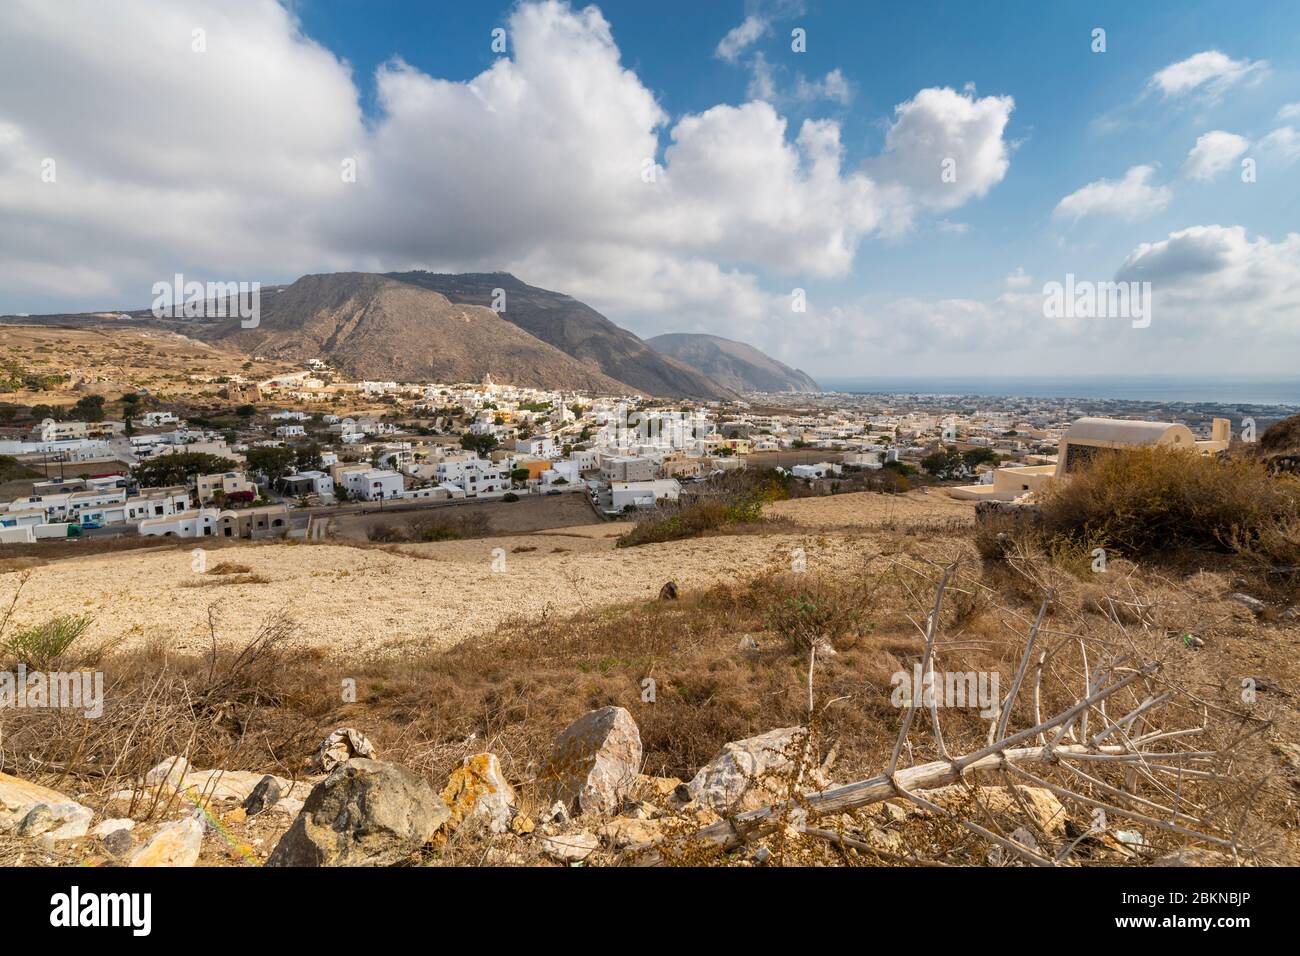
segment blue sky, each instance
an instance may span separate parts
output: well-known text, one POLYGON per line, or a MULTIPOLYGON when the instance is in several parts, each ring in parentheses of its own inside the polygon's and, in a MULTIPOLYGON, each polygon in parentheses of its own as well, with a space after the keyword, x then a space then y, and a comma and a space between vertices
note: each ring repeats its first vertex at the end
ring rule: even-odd
POLYGON ((1300 5, 1285 2, 881 3, 784 0, 581 4, 231 0, 134 0, 105 12, 86 0, 68 0, 80 16, 57 18, 35 0, 0 0, 10 30, 0 36, 0 212, 12 227, 0 240, 0 312, 140 305, 150 278, 185 271, 199 278, 280 281, 333 269, 509 269, 527 281, 573 293, 640 334, 700 330, 746 340, 819 376, 848 377, 873 368, 920 374, 1141 374, 1156 366, 1220 377, 1281 374, 1300 359, 1300 51, 1300 5), (1044 286, 1069 274, 1088 280, 1151 278, 1156 320, 1141 329, 1122 321, 1044 320, 1044 286), (62 160, 60 183, 35 186, 29 173, 48 157, 62 160), (340 156, 360 164, 355 183, 337 186, 340 156), (647 189, 636 177, 643 155, 659 175, 647 189), (957 182, 941 186, 938 168, 952 154, 957 182), (489 46, 496 27, 508 30, 504 55, 489 46), (793 28, 806 31, 806 53, 790 50, 793 28), (806 290, 806 312, 789 307, 794 288, 806 290), (112 37, 115 56, 101 55, 94 38, 112 37), (204 32, 202 56, 187 47, 195 29, 204 32), (1105 29, 1105 53, 1092 52, 1096 27, 1105 29), (1254 162, 1254 182, 1242 182, 1241 161, 1254 162))

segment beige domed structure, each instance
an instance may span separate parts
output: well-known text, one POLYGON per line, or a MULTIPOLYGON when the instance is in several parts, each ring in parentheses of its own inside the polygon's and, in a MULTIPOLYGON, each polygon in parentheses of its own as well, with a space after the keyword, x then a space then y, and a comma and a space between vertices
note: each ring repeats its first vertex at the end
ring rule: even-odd
POLYGON ((1052 464, 997 468, 991 483, 963 486, 948 490, 953 497, 968 500, 1012 501, 1039 490, 1052 480, 1064 478, 1098 455, 1120 450, 1157 445, 1169 446, 1209 454, 1226 450, 1230 444, 1231 426, 1228 419, 1214 418, 1210 440, 1197 440, 1188 426, 1173 423, 1083 417, 1073 422, 1061 439, 1056 462, 1052 464))

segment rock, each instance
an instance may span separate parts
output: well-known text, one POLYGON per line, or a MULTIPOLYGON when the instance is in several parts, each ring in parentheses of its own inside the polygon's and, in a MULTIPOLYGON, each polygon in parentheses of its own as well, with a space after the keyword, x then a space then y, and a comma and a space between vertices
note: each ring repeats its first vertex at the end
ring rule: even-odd
POLYGON ((1228 595, 1228 600, 1234 601, 1243 605, 1257 615, 1262 614, 1266 609, 1267 605, 1262 601, 1246 594, 1239 592, 1234 592, 1228 595))
POLYGON ((171 787, 179 789, 190 769, 189 761, 181 756, 172 756, 166 758, 145 774, 144 782, 146 786, 157 787, 168 783, 171 787))
POLYGON ((515 792, 502 773, 497 755, 490 753, 482 753, 464 758, 461 766, 452 773, 441 795, 452 813, 447 827, 452 831, 465 824, 472 828, 485 827, 492 833, 504 833, 509 829, 517 801, 515 792))
POLYGON ((610 706, 585 714, 557 736, 541 778, 549 786, 552 799, 559 800, 581 813, 616 814, 638 779, 642 757, 642 745, 638 729, 629 712, 622 707, 610 706))
POLYGON ((643 775, 638 774, 636 792, 654 800, 665 800, 672 796, 678 786, 682 786, 682 781, 674 777, 662 777, 643 775))
POLYGON ((614 850, 619 850, 632 846, 653 843, 661 838, 660 825, 653 821, 618 817, 599 827, 596 831, 608 847, 614 850))
POLYGON ((323 773, 330 773, 341 763, 355 757, 360 757, 373 760, 377 758, 376 750, 369 740, 355 728, 339 728, 327 736, 321 745, 314 759, 314 768, 323 773))
POLYGON ((660 808, 646 801, 637 801, 625 800, 622 815, 633 819, 646 820, 655 818, 662 815, 660 808))
POLYGON ((597 835, 589 831, 577 831, 573 832, 543 837, 540 842, 541 848, 546 855, 563 862, 575 862, 584 860, 599 846, 600 840, 597 835))
POLYGON ((659 593, 659 600, 677 600, 679 595, 675 582, 670 580, 663 585, 659 593))
POLYGON ((241 805, 248 816, 256 815, 277 804, 283 795, 279 781, 272 775, 264 775, 241 805))
POLYGON ((129 829, 116 829, 100 837, 100 842, 111 855, 119 858, 126 855, 133 848, 133 840, 129 829))
POLYGON ((131 856, 128 867, 191 867, 196 863, 200 855, 205 827, 202 821, 191 815, 181 820, 161 826, 151 839, 131 856))
MULTIPOLYGON (((33 808, 40 804, 47 805, 62 821, 69 822, 79 820, 90 811, 61 792, 0 772, 0 833, 16 829, 33 808)), ((62 836, 57 839, 74 838, 70 836, 62 836)), ((85 817, 87 827, 90 817, 85 817)))
POLYGON ((35 804, 18 824, 17 831, 19 836, 37 837, 48 833, 53 841, 77 839, 86 835, 93 816, 93 811, 73 801, 64 800, 60 802, 35 804))
POLYGON ((570 819, 570 815, 566 806, 562 801, 556 801, 551 806, 541 817, 542 824, 550 824, 562 826, 568 823, 570 819))
POLYGON ((354 758, 342 763, 308 795, 301 812, 269 856, 267 866, 386 866, 401 862, 427 844, 451 815, 446 803, 419 777, 404 768, 364 758, 354 758))
POLYGON ((1164 854, 1153 861, 1152 866, 1179 867, 1208 867, 1233 866, 1233 860, 1225 854, 1207 849, 1191 847, 1177 850, 1164 854))
MULTIPOLYGON (((1021 805, 1009 787, 987 786, 969 787, 959 784, 920 792, 925 799, 947 810, 982 807, 995 814, 1021 815, 1021 805)), ((1068 817, 1065 808, 1051 791, 1039 787, 1019 786, 1015 789, 1039 828, 1047 833, 1064 832, 1068 817)), ((918 812, 923 816, 929 812, 922 809, 918 812)))
POLYGON ((32 807, 27 814, 18 824, 16 831, 19 836, 34 838, 54 828, 58 824, 50 805, 41 803, 32 807))
POLYGON ((90 835, 102 839, 117 831, 132 831, 137 823, 131 818, 110 818, 102 821, 93 828, 90 835))
POLYGON ((773 730, 761 735, 729 743, 687 784, 690 797, 702 805, 720 812, 759 809, 788 796, 796 766, 805 745, 807 731, 800 726, 773 730))
POLYGON ((536 826, 535 822, 528 815, 521 813, 516 813, 511 822, 511 829, 516 835, 523 836, 531 833, 535 830, 536 826))

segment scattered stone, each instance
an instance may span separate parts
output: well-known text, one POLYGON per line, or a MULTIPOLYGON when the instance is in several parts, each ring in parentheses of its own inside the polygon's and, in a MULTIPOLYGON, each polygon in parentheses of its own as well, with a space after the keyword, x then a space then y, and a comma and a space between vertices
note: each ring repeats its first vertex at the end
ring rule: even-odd
POLYGON ((659 600, 677 600, 679 595, 675 582, 670 580, 664 584, 659 593, 659 600))
POLYGON ((428 843, 452 814, 446 804, 420 777, 401 767, 364 758, 353 758, 342 763, 310 792, 302 811, 269 856, 267 866, 388 866, 402 861, 428 843))
POLYGON ((1243 605, 1257 615, 1262 614, 1266 609, 1266 604, 1258 599, 1246 594, 1239 592, 1234 592, 1228 595, 1228 600, 1234 601, 1243 605))
POLYGON ((242 807, 248 816, 254 816, 277 804, 283 795, 281 785, 274 775, 265 775, 256 785, 252 791, 244 801, 242 807))
MULTIPOLYGON (((39 804, 47 805, 65 821, 79 820, 85 814, 91 812, 61 792, 0 772, 0 833, 16 829, 33 808, 39 804)), ((90 818, 86 817, 87 826, 90 818)), ((73 837, 57 837, 63 839, 73 837)))
POLYGON ((657 799, 662 800, 671 797, 677 787, 682 786, 682 781, 675 777, 662 777, 643 775, 638 775, 637 781, 636 792, 644 795, 651 799, 657 799))
POLYGON ((169 756, 145 774, 144 782, 146 786, 157 787, 167 784, 176 790, 181 787, 190 769, 189 761, 185 757, 179 756, 169 756))
POLYGON ((1173 851, 1157 858, 1153 861, 1152 866, 1177 867, 1210 867, 1233 866, 1232 858, 1223 853, 1203 848, 1190 847, 1173 851))
POLYGON ((193 867, 200 855, 205 827, 202 821, 192 816, 161 826, 153 837, 130 858, 128 867, 193 867))
POLYGON ((532 818, 525 814, 517 812, 511 822, 511 829, 516 835, 523 836, 531 833, 535 830, 536 825, 532 818))
POLYGON ((551 806, 541 817, 542 824, 562 825, 566 824, 570 821, 570 816, 567 808, 564 802, 560 801, 556 801, 551 806))
POLYGON ((805 745, 807 731, 802 726, 776 729, 754 737, 728 743, 687 785, 690 797, 702 805, 720 811, 757 809, 776 801, 788 794, 793 773, 805 745))
POLYGON ((502 773, 497 755, 490 753, 480 753, 464 759, 461 767, 453 771, 441 796, 450 809, 449 831, 464 825, 483 827, 493 833, 504 833, 509 829, 517 801, 515 792, 502 773))
POLYGON ((103 846, 112 856, 120 858, 130 852, 134 844, 130 830, 123 828, 110 831, 100 837, 100 841, 103 846))
POLYGON ((638 779, 642 757, 642 745, 638 729, 630 713, 625 708, 610 706, 585 714, 557 736, 540 778, 548 783, 552 798, 564 802, 566 808, 576 807, 579 813, 616 814, 638 779))
POLYGON ((1300 606, 1289 606, 1279 614, 1279 619, 1287 621, 1293 621, 1300 617, 1300 606))
POLYGON ((639 801, 625 800, 622 810, 622 815, 633 819, 646 820, 655 818, 661 815, 660 809, 647 801, 639 801))
POLYGON ((48 833, 53 841, 77 839, 86 835, 93 817, 93 811, 73 801, 64 800, 53 804, 43 803, 33 806, 17 827, 17 832, 20 836, 37 837, 48 833))
POLYGON ((632 846, 653 843, 661 837, 661 831, 659 825, 653 821, 623 817, 618 817, 599 827, 597 832, 610 849, 619 850, 632 846))
POLYGON ((542 851, 547 855, 562 862, 576 862, 584 860, 600 845, 600 839, 596 834, 584 830, 543 837, 540 842, 542 851))
POLYGON ((315 769, 322 773, 330 773, 340 764, 355 757, 367 758, 373 760, 377 758, 377 752, 369 740, 355 728, 338 728, 326 737, 320 746, 313 763, 315 769))
MULTIPOLYGON (((1014 794, 1009 787, 989 786, 969 787, 959 784, 955 784, 920 793, 925 799, 947 810, 956 810, 969 807, 985 807, 992 814, 1022 814, 1021 801, 1026 806, 1038 828, 1047 833, 1064 832, 1068 818, 1065 808, 1051 791, 1041 787, 1017 786, 1014 794)), ((926 815, 930 812, 917 807, 919 815, 926 815)))
POLYGON ((118 831, 132 831, 137 823, 131 818, 110 818, 102 821, 93 828, 90 835, 102 839, 118 831))

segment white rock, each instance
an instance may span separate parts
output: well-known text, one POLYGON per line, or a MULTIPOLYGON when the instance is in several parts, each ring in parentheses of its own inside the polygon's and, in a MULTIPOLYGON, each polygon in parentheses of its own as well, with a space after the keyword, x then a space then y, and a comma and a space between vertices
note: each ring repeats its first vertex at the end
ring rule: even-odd
POLYGON ((794 769, 804 750, 806 731, 801 726, 777 729, 754 737, 728 743, 687 785, 691 798, 716 811, 757 809, 783 797, 788 793, 794 769))
POLYGON ((189 815, 184 819, 167 824, 161 827, 148 842, 133 854, 128 863, 128 867, 191 867, 196 863, 200 855, 205 827, 202 821, 189 815))
POLYGON ((91 830, 92 837, 103 838, 119 830, 131 831, 137 823, 131 818, 113 818, 102 821, 91 830))
POLYGON ((574 832, 543 837, 540 842, 542 851, 553 858, 565 862, 582 861, 596 849, 600 842, 600 837, 589 831, 574 832))
POLYGON ((642 747, 639 731, 630 713, 624 708, 611 706, 588 712, 558 735, 541 776, 549 788, 551 797, 583 812, 612 815, 620 811, 624 798, 631 794, 641 771, 642 747))

